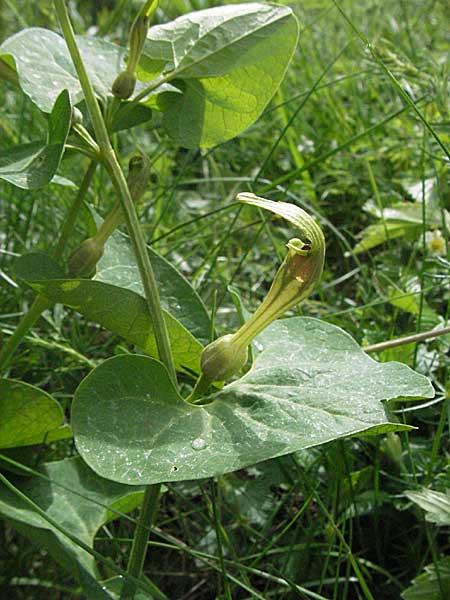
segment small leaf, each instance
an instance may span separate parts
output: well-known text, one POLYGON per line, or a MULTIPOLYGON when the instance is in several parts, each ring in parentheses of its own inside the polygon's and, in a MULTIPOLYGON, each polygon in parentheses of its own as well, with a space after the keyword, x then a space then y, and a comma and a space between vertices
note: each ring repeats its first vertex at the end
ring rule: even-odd
POLYGON ((239 469, 258 462, 348 436, 374 434, 410 428, 388 420, 382 401, 402 397, 433 397, 434 391, 428 380, 400 363, 378 363, 365 354, 350 336, 335 326, 311 318, 294 318, 276 322, 265 333, 265 348, 246 375, 209 397, 210 403, 199 406, 186 403, 173 387, 165 368, 160 362, 143 356, 129 355, 109 359, 94 370, 80 385, 76 392, 72 410, 72 424, 77 448, 88 464, 102 476, 125 483, 152 483, 210 477, 239 469))
POLYGON ((58 433, 64 435, 66 429, 62 427, 64 419, 62 408, 54 398, 45 392, 31 385, 11 379, 0 379, 0 448, 10 448, 47 442, 54 440, 59 428, 65 430, 58 433))
POLYGON ((436 491, 424 488, 422 491, 408 491, 404 493, 410 500, 422 508, 426 513, 426 520, 437 524, 438 525, 450 525, 450 491, 444 494, 436 491))
POLYGON ((5 180, 23 189, 34 189, 42 187, 51 181, 59 166, 64 150, 65 143, 70 129, 71 121, 71 106, 68 91, 62 91, 55 103, 48 121, 48 135, 47 140, 20 145, 0 152, 0 178, 5 180))
POLYGON ((128 101, 126 102, 122 102, 118 110, 115 115, 112 130, 116 132, 129 129, 141 124, 148 122, 152 117, 152 109, 142 104, 135 104, 128 101))
POLYGON ((217 7, 184 15, 169 23, 152 27, 149 31, 138 74, 143 81, 149 81, 162 74, 181 90, 183 94, 169 93, 161 95, 161 107, 165 112, 163 124, 167 131, 177 142, 186 147, 210 147, 234 137, 252 124, 260 115, 280 85, 295 49, 298 37, 298 24, 291 8, 259 3, 249 3, 217 7))
MULTIPOLYGON (((122 510, 130 511, 142 502, 143 492, 139 488, 120 485, 100 478, 78 458, 45 464, 39 470, 44 478, 25 479, 16 486, 51 518, 92 549, 96 532, 110 517, 117 505, 122 510)), ((82 580, 84 585, 89 584, 94 585, 97 577, 96 565, 92 556, 58 530, 41 515, 5 486, 0 483, 0 514, 7 520, 22 534, 42 548, 46 549, 52 557, 70 572, 82 580)))
POLYGON ((450 557, 446 557, 434 563, 425 566, 423 573, 413 580, 411 587, 407 588, 400 596, 405 600, 443 600, 450 597, 450 557))
POLYGON ((387 222, 383 224, 370 225, 359 234, 362 239, 354 248, 353 252, 357 254, 364 252, 372 248, 384 243, 389 240, 401 237, 405 239, 416 239, 422 230, 422 225, 411 222, 387 222))
MULTIPOLYGON (((68 279, 58 275, 58 267, 48 255, 36 253, 24 256, 15 262, 16 275, 37 291, 56 303, 61 303, 76 310, 88 318, 136 345, 151 356, 158 356, 157 346, 152 323, 146 301, 143 297, 133 291, 99 281, 84 279, 68 279)), ((199 373, 199 358, 203 346, 181 323, 168 312, 164 311, 176 367, 180 370, 186 369, 199 373)))
MULTIPOLYGON (((121 593, 122 589, 125 579, 123 576, 117 576, 104 581, 103 580, 102 584, 107 591, 114 600, 120 600, 121 593)), ((150 600, 149 594, 141 590, 137 590, 133 600, 150 600)))
MULTIPOLYGON (((211 333, 211 324, 209 316, 203 303, 197 293, 185 277, 168 261, 148 246, 148 251, 157 282, 163 308, 179 321, 198 339, 203 343, 208 343, 211 333)), ((106 243, 103 255, 97 266, 97 272, 94 279, 130 290, 144 297, 144 293, 140 275, 136 260, 128 238, 119 232, 115 232, 106 243)))

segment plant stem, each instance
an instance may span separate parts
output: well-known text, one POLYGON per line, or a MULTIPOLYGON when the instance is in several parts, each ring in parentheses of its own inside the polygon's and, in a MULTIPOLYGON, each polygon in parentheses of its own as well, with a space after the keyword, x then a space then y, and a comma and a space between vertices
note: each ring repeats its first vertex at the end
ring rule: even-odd
MULTIPOLYGON (((102 157, 120 201, 133 247, 141 278, 150 315, 152 319, 160 359, 165 364, 172 382, 176 385, 176 373, 168 333, 160 300, 157 284, 135 208, 126 180, 111 143, 105 122, 78 49, 73 30, 64 0, 53 0, 65 40, 81 85, 102 157)), ((135 533, 129 564, 128 573, 137 579, 141 576, 147 547, 148 527, 156 512, 160 486, 148 486, 146 490, 140 518, 140 524, 135 533)), ((137 588, 128 580, 124 585, 122 598, 133 599, 137 588)))
POLYGON ((18 346, 31 328, 35 323, 44 310, 48 309, 53 305, 53 301, 49 300, 39 294, 34 300, 29 309, 23 316, 13 334, 4 345, 0 352, 0 372, 6 368, 13 354, 18 346))
POLYGON ((172 381, 176 386, 176 373, 171 350, 169 337, 159 296, 159 292, 153 270, 146 247, 145 239, 141 230, 133 201, 130 194, 126 180, 110 141, 106 125, 80 54, 64 0, 54 0, 54 4, 65 40, 80 81, 99 147, 107 169, 120 200, 126 223, 132 242, 145 293, 146 300, 153 323, 158 350, 160 358, 167 368, 172 381))
MULTIPOLYGON (((36 322, 44 310, 51 308, 54 303, 41 295, 37 295, 29 309, 23 316, 14 332, 0 351, 0 371, 6 368, 13 354, 23 339, 36 322)), ((81 184, 74 201, 68 212, 55 249, 52 256, 57 259, 61 258, 62 254, 73 231, 76 219, 94 175, 97 163, 91 162, 81 184)))
POLYGON ((63 225, 56 248, 53 253, 53 257, 57 259, 61 258, 65 247, 72 234, 78 213, 82 206, 86 195, 91 183, 97 166, 97 162, 91 161, 82 181, 76 197, 70 208, 63 225))
POLYGON ((379 352, 384 350, 411 343, 415 343, 429 339, 435 338, 443 335, 450 334, 450 326, 442 328, 430 330, 428 331, 382 342, 364 347, 362 348, 366 353, 379 352))
POLYGON ((133 541, 128 564, 127 575, 132 576, 125 580, 121 593, 120 600, 133 600, 137 589, 137 583, 142 571, 145 558, 150 531, 158 506, 158 502, 161 489, 161 484, 147 486, 145 493, 135 534, 133 541))
POLYGON ((186 398, 186 402, 190 403, 194 403, 198 399, 203 397, 206 393, 208 389, 211 385, 211 381, 202 373, 197 380, 195 385, 190 395, 186 398))

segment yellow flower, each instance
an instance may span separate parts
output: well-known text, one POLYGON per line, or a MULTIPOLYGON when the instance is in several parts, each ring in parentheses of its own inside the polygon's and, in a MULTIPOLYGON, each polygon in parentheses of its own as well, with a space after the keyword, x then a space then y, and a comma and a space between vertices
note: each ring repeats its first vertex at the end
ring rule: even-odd
POLYGON ((434 255, 445 256, 446 254, 446 243, 441 231, 437 229, 433 231, 427 231, 425 235, 426 245, 429 252, 434 255))

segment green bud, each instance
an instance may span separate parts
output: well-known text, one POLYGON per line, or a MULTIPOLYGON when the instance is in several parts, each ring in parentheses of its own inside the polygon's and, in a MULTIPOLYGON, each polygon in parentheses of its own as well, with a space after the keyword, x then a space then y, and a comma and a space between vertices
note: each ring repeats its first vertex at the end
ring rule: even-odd
POLYGON ((224 381, 242 369, 248 358, 247 346, 242 347, 233 340, 233 335, 229 334, 216 340, 207 346, 203 351, 201 355, 201 369, 206 378, 210 381, 224 381))
POLYGON ((124 70, 117 76, 112 86, 112 91, 113 95, 121 100, 127 100, 133 94, 136 84, 136 77, 134 73, 127 70, 124 70))
POLYGON ((83 122, 83 115, 81 111, 75 106, 73 106, 72 109, 71 124, 74 125, 81 125, 83 122))
POLYGON ((95 273, 96 266, 103 253, 103 245, 98 243, 94 238, 88 238, 81 243, 72 253, 69 260, 69 275, 72 277, 92 277, 95 273))
POLYGON ((137 154, 130 159, 128 169, 127 182, 130 194, 134 202, 138 202, 145 192, 147 188, 150 171, 150 163, 147 156, 143 154, 137 154))
POLYGON ((144 14, 138 14, 132 25, 130 33, 129 49, 130 49, 127 65, 127 70, 134 72, 139 62, 148 31, 150 22, 150 17, 144 14))
POLYGON ((388 432, 385 438, 382 443, 382 449, 389 457, 393 462, 397 464, 400 468, 404 466, 403 454, 402 445, 400 437, 396 433, 392 432, 388 432))

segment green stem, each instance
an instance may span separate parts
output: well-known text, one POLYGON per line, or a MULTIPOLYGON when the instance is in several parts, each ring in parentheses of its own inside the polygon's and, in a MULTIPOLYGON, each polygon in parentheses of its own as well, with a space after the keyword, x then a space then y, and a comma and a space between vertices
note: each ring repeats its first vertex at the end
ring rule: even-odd
MULTIPOLYGON (((169 337, 159 296, 159 292, 143 234, 140 227, 135 207, 124 175, 111 144, 105 122, 79 52, 64 0, 53 0, 65 40, 82 88, 102 157, 120 200, 126 223, 132 242, 149 310, 152 320, 160 359, 165 365, 172 381, 176 386, 176 373, 171 350, 169 337)), ((156 510, 160 487, 152 486, 146 489, 140 520, 141 527, 136 529, 130 560, 128 573, 137 579, 141 574, 146 552, 148 536, 147 530, 156 510)), ((127 580, 121 598, 134 598, 136 589, 127 580)))
POLYGON ((28 311, 22 318, 17 327, 12 335, 4 345, 0 352, 0 371, 6 368, 13 354, 18 346, 31 328, 35 323, 44 310, 50 308, 54 303, 40 295, 35 298, 28 311))
MULTIPOLYGON (((0 371, 6 368, 13 354, 23 339, 36 322, 44 310, 51 308, 54 303, 41 295, 37 295, 26 314, 22 318, 13 334, 0 351, 0 371)), ((97 165, 95 162, 91 162, 81 184, 79 190, 66 218, 55 249, 52 256, 56 259, 61 258, 62 254, 73 231, 76 219, 92 180, 97 165)))
POLYGON ((61 258, 68 241, 72 235, 78 214, 82 206, 88 190, 91 184, 97 166, 97 162, 91 161, 82 181, 76 197, 70 208, 63 225, 56 248, 53 253, 53 257, 57 259, 61 258))
POLYGON ((141 230, 134 204, 129 191, 126 179, 120 166, 110 141, 106 125, 80 54, 64 0, 53 0, 64 37, 80 82, 101 153, 113 184, 119 197, 129 233, 131 238, 150 314, 152 318, 159 355, 161 360, 165 365, 174 384, 176 384, 176 373, 168 334, 155 277, 146 247, 145 239, 141 230))
POLYGON ((194 403, 198 399, 204 397, 208 389, 211 385, 211 381, 202 373, 198 379, 190 395, 186 398, 186 402, 190 403, 194 403))
POLYGON ((161 484, 147 486, 145 493, 135 534, 133 541, 128 564, 127 573, 130 577, 124 583, 121 594, 120 600, 133 600, 137 589, 137 581, 142 573, 150 531, 158 506, 159 497, 161 489, 161 484))
POLYGON ((412 343, 416 343, 441 336, 450 334, 450 326, 431 330, 412 335, 394 339, 363 347, 363 350, 367 353, 380 352, 395 347, 412 343))

